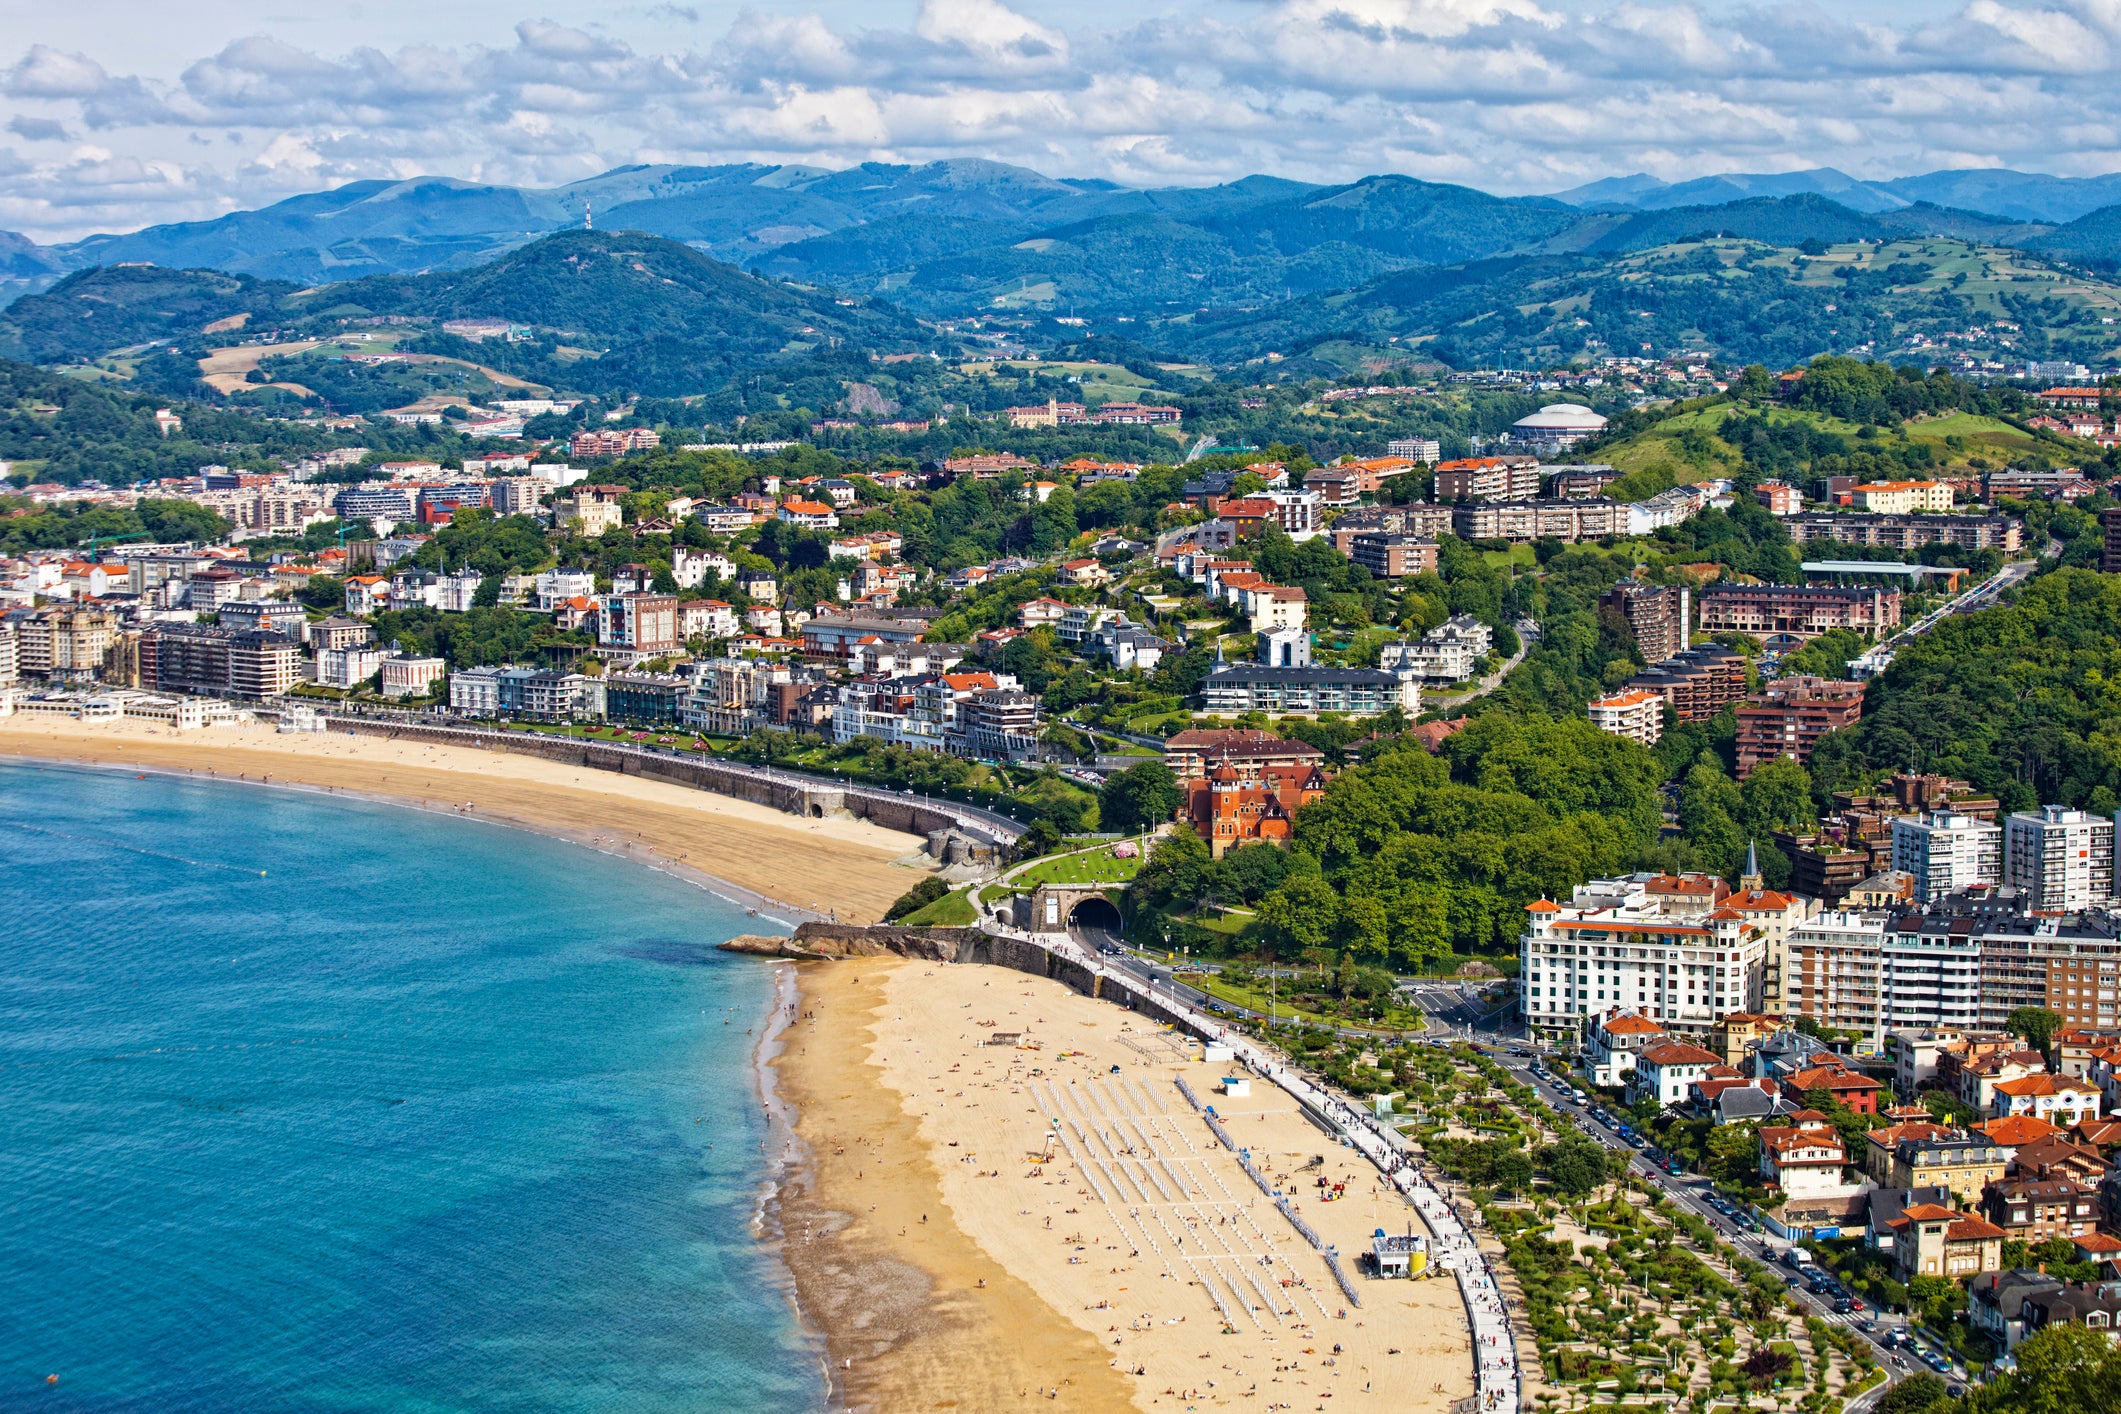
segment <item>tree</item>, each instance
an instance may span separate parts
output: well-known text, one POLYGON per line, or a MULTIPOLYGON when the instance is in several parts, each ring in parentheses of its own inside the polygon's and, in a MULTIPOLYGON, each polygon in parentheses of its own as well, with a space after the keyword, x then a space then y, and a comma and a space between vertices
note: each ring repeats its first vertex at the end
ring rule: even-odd
POLYGON ((1564 1195, 1578 1196, 1592 1192, 1606 1179, 1606 1157, 1603 1149, 1587 1140, 1565 1140, 1561 1143, 1543 1148, 1538 1157, 1555 1188, 1564 1195))
POLYGON ((1182 795, 1174 774, 1161 760, 1151 759, 1110 777, 1104 788, 1104 804, 1101 816, 1107 828, 1119 832, 1131 832, 1153 828, 1169 820, 1182 802, 1182 795))
POLYGON ((949 892, 949 885, 939 877, 931 875, 918 883, 910 890, 895 901, 885 915, 885 922, 894 922, 920 910, 949 892))
POLYGON ((1322 878, 1311 875, 1298 875, 1284 880, 1281 886, 1261 900, 1258 910, 1259 918, 1273 940, 1299 949, 1325 946, 1331 938, 1340 913, 1340 900, 1322 878))
POLYGON ((1881 1396, 1874 1408, 1875 1414, 1922 1414, 1938 1401, 1946 1397, 1947 1388, 1943 1380, 1928 1372, 1918 1372, 1901 1381, 1881 1396))
POLYGON ((1189 828, 1161 836, 1128 889, 1137 906, 1165 907, 1190 905, 1207 893, 1213 874, 1214 863, 1206 844, 1189 828))
POLYGON ((1802 766, 1787 758, 1778 758, 1757 766, 1741 788, 1746 826, 1755 836, 1765 836, 1778 829, 1805 830, 1817 824, 1810 776, 1802 766))
POLYGON ((2029 1046, 2046 1054, 2052 1063, 2054 1039, 2064 1020, 2057 1012, 2043 1008, 2027 1006, 2014 1009, 2006 1018, 2006 1029, 2023 1037, 2029 1046))
POLYGON ((2112 1344, 2105 1333, 2072 1323, 2047 1326, 2026 1339, 2016 1350, 2017 1371, 1970 1393, 1968 1406, 1985 1414, 2085 1414, 2089 1411, 2121 1409, 2121 1349, 2112 1344))

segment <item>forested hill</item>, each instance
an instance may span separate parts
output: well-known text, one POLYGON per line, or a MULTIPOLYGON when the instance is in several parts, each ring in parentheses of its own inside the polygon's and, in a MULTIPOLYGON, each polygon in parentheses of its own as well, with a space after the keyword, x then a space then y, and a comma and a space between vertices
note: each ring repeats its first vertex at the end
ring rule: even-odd
MULTIPOLYGON (((1813 781, 1822 794, 1894 768, 1949 774, 1997 796, 2008 811, 2062 803, 2109 817, 2121 804, 2121 639, 2121 578, 2071 567, 2035 578, 2007 605, 1946 621, 1903 647, 1868 692, 1865 716, 1857 728, 1825 737, 1812 764, 1813 781)), ((2062 527, 2086 532, 2077 538, 2095 540, 2091 526, 2062 527)), ((2066 515, 2091 519, 2072 508, 2066 515)))
POLYGON ((918 325, 891 304, 763 279, 671 240, 639 233, 584 230, 551 235, 478 268, 424 275, 372 277, 303 296, 289 303, 290 312, 328 318, 356 311, 438 319, 500 319, 561 334, 597 352, 624 351, 625 344, 665 342, 754 356, 847 343, 888 350, 923 339, 918 325))
POLYGON ((403 316, 435 322, 460 319, 506 320, 535 335, 528 344, 439 347, 436 352, 469 352, 541 383, 595 391, 620 386, 654 393, 695 391, 723 380, 736 369, 846 346, 884 353, 926 346, 920 325, 891 305, 757 277, 671 240, 636 233, 575 230, 546 237, 473 269, 412 276, 380 276, 313 289, 202 270, 172 271, 150 266, 118 266, 83 272, 44 292, 17 300, 0 320, 0 354, 48 363, 81 361, 155 341, 178 345, 192 358, 242 333, 208 334, 209 327, 243 315, 243 330, 276 329, 283 340, 325 336, 378 317, 403 316))
POLYGON ((1202 309, 1150 324, 1141 336, 1205 361, 1234 360, 1271 348, 1288 356, 1329 342, 1417 350, 1452 366, 1548 367, 1576 358, 1700 348, 1730 360, 1786 367, 1821 353, 1857 353, 1867 357, 1916 350, 1973 349, 2011 358, 2070 356, 2093 362, 2111 361, 2121 287, 2092 275, 2067 273, 2001 248, 1942 238, 1788 245, 1738 238, 1697 239, 1626 254, 1553 253, 1400 271, 1350 290, 1220 311, 1202 309), (2020 326, 2002 335, 1989 326, 1999 319, 2020 326))

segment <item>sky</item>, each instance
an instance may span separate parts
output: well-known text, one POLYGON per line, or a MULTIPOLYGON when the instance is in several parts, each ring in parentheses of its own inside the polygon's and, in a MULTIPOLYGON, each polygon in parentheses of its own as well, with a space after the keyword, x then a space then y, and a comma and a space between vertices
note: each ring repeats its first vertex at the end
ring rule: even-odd
POLYGON ((355 180, 433 175, 522 185, 553 186, 627 163, 801 162, 824 166, 979 157, 1139 186, 1208 184, 1258 172, 1325 182, 1387 171, 1506 193, 1546 192, 1637 171, 1668 179, 1831 166, 1866 179, 1961 167, 2007 167, 2081 177, 2121 168, 2121 0, 1783 0, 1779 3, 1528 0, 702 0, 527 6, 528 0, 347 0, 306 13, 284 0, 148 5, 136 0, 0 1, 0 226, 46 242, 216 215, 355 180))

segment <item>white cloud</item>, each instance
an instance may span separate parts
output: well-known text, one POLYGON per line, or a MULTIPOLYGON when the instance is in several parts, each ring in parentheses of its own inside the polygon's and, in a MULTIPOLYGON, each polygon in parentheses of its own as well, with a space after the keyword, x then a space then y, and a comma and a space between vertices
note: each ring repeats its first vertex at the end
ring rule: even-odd
POLYGON ((0 122, 31 143, 57 143, 88 130, 104 157, 16 158, 0 174, 0 220, 45 237, 212 214, 355 178, 434 174, 526 184, 558 183, 629 161, 920 161, 973 155, 1138 183, 1216 181, 1259 171, 1330 181, 1390 170, 1506 191, 1551 190, 1602 175, 1644 170, 1666 177, 1832 165, 1873 178, 1946 166, 2013 166, 2080 174, 2121 166, 2121 91, 2108 78, 2121 50, 2121 0, 1954 0, 1912 20, 1850 19, 1848 6, 1814 0, 1746 8, 1657 0, 1588 6, 1555 0, 1162 0, 1116 27, 1063 21, 1020 0, 919 0, 865 27, 811 12, 803 0, 761 0, 716 35, 693 27, 672 51, 636 48, 602 24, 527 18, 483 45, 437 46, 378 27, 368 47, 319 53, 271 27, 204 53, 172 54, 167 71, 129 72, 108 54, 37 43, 0 62, 0 122))

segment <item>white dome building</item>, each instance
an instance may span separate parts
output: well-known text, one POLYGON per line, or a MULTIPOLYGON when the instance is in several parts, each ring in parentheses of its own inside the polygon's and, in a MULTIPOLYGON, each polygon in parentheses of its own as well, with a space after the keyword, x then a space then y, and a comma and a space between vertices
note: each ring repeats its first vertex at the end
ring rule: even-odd
POLYGON ((1568 449, 1578 442, 1605 431, 1609 420, 1585 406, 1571 403, 1558 403, 1545 406, 1535 413, 1513 423, 1512 441, 1531 445, 1543 453, 1557 453, 1568 449))

